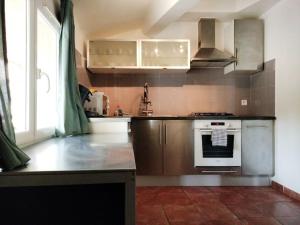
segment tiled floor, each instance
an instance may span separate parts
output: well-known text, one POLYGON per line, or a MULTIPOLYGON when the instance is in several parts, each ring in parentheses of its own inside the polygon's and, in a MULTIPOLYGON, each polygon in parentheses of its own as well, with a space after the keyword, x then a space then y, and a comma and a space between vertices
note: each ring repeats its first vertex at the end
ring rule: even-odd
POLYGON ((137 187, 137 225, 281 225, 300 225, 300 202, 297 202, 279 193, 268 187, 137 187))

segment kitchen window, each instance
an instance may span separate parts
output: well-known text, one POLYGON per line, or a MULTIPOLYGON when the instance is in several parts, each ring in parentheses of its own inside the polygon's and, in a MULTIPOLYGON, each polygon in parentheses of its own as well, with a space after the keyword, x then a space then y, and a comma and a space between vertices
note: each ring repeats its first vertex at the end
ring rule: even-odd
POLYGON ((9 81, 11 96, 12 120, 15 128, 17 143, 19 145, 29 144, 49 137, 53 135, 55 130, 57 114, 56 111, 57 90, 56 92, 58 73, 58 49, 60 25, 56 19, 47 7, 43 5, 42 1, 34 0, 5 0, 6 26, 7 51, 8 61, 8 67, 9 81))

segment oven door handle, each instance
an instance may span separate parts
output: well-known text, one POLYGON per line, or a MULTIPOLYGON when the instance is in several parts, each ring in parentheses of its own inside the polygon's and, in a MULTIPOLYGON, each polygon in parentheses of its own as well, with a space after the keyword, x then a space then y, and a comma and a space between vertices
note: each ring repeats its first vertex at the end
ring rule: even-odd
POLYGON ((204 170, 200 172, 204 173, 236 173, 239 171, 231 170, 204 170))
MULTIPOLYGON (((201 129, 198 128, 195 128, 195 129, 199 129, 200 131, 201 132, 211 132, 214 130, 210 129, 203 129, 199 128, 201 129)), ((239 132, 242 130, 238 129, 226 129, 227 132, 239 132)))

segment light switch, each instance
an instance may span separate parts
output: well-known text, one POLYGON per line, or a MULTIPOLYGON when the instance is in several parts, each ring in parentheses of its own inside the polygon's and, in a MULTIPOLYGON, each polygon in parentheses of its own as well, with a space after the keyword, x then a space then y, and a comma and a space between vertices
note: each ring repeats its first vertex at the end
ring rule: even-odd
POLYGON ((247 99, 243 99, 242 101, 241 99, 241 105, 243 106, 247 106, 247 99))

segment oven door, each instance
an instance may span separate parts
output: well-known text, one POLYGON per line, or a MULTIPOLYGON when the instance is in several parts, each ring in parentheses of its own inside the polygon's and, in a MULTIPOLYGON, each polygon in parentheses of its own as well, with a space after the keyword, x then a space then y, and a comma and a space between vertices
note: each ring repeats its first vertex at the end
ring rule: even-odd
POLYGON ((227 142, 227 146, 212 146, 211 138, 212 130, 195 129, 194 134, 195 134, 194 141, 195 141, 194 145, 194 149, 195 153, 194 156, 195 166, 241 166, 241 129, 227 129, 227 136, 228 140, 227 142))

